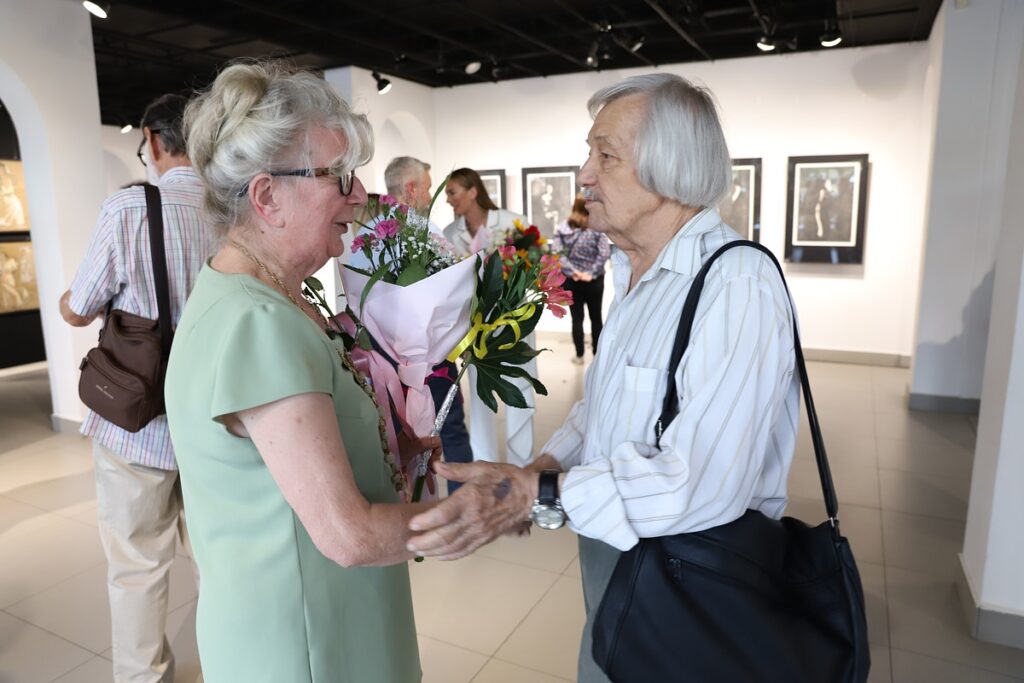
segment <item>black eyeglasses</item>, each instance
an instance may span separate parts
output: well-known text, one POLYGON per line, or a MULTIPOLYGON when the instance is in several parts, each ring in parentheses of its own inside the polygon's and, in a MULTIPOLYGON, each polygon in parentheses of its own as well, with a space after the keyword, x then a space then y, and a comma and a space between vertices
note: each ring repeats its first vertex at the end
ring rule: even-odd
MULTIPOLYGON (((140 142, 137 150, 136 155, 142 165, 145 167, 148 166, 142 153, 144 147, 147 141, 147 140, 144 134, 143 138, 140 142)), ((151 136, 161 133, 163 129, 150 129, 151 136)))
MULTIPOLYGON (((316 178, 335 175, 331 168, 308 168, 306 169, 300 169, 281 171, 273 171, 267 174, 273 177, 301 177, 316 178)), ((355 175, 355 171, 353 170, 337 177, 339 191, 342 196, 350 196, 354 187, 355 175)), ((237 192, 239 197, 244 196, 248 191, 248 183, 237 192)))
MULTIPOLYGON (((334 172, 329 168, 314 168, 312 169, 302 169, 273 172, 268 173, 273 177, 287 177, 291 176, 315 178, 334 175, 334 172)), ((355 171, 353 170, 342 175, 337 176, 339 191, 342 196, 349 196, 353 190, 355 177, 355 171)))

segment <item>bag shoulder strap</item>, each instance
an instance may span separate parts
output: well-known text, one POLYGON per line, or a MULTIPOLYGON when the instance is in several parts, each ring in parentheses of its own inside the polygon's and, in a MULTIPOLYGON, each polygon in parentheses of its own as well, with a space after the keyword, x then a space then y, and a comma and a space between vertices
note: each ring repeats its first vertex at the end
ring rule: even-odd
POLYGON ((146 199, 152 261, 158 309, 158 323, 160 332, 162 360, 166 363, 169 356, 172 339, 172 321, 169 290, 168 270, 165 252, 164 233, 161 199, 159 189, 153 185, 144 185, 146 199))
MULTIPOLYGON (((715 261, 730 249, 741 247, 754 248, 768 256, 777 269, 788 296, 789 292, 781 266, 773 253, 761 244, 745 240, 736 240, 723 245, 705 262, 692 283, 684 304, 674 344, 672 349, 668 371, 668 385, 660 416, 655 426, 656 444, 660 444, 660 439, 664 429, 679 412, 679 400, 675 380, 675 375, 689 342, 699 300, 708 274, 715 261)), ((832 521, 833 527, 838 529, 838 504, 819 422, 813 400, 794 310, 793 319, 793 334, 797 369, 799 373, 813 446, 828 518, 832 521)))

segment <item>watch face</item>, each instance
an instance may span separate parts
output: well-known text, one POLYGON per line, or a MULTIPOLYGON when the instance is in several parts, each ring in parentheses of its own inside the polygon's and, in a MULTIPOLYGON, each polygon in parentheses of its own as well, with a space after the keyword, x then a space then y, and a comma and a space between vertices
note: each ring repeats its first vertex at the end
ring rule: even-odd
POLYGON ((532 519, 535 524, 541 528, 551 530, 560 528, 565 523, 565 513, 559 508, 554 506, 544 505, 535 505, 532 510, 532 519))

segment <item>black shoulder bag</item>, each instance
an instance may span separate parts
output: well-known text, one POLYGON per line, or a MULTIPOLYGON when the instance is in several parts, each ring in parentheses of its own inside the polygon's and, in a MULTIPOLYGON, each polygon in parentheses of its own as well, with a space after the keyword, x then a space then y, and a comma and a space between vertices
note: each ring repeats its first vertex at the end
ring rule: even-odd
POLYGON ((137 432, 165 410, 163 389, 165 373, 173 336, 167 266, 164 243, 164 229, 159 189, 148 184, 145 188, 154 282, 158 307, 158 320, 152 320, 107 306, 104 324, 100 332, 98 345, 87 353, 80 366, 79 395, 84 404, 106 420, 130 432, 137 432))
MULTIPOLYGON (((828 519, 814 528, 789 516, 776 521, 752 509, 731 523, 698 532, 644 539, 620 557, 594 619, 592 651, 596 662, 614 683, 690 682, 705 683, 864 683, 870 667, 863 589, 848 541, 839 532, 837 499, 816 414, 794 316, 795 351, 828 519)), ((700 294, 712 263, 728 249, 744 246, 757 249, 768 255, 783 276, 777 260, 765 247, 750 241, 734 241, 718 249, 703 265, 686 298, 670 362, 668 390, 655 431, 659 443, 663 429, 680 411, 674 376, 689 340, 700 294)))

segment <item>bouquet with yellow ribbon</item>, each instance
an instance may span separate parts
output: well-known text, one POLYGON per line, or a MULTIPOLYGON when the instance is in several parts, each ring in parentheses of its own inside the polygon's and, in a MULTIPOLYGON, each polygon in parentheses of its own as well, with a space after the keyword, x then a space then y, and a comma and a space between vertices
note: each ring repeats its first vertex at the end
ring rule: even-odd
MULTIPOLYGON (((528 408, 523 392, 510 379, 521 379, 530 384, 537 394, 547 395, 546 387, 523 367, 540 353, 525 341, 539 321, 546 308, 561 318, 565 313, 565 306, 572 304, 572 295, 562 287, 565 281, 558 255, 551 252, 535 226, 526 227, 517 221, 515 228, 502 238, 497 248, 485 255, 477 255, 478 283, 470 311, 470 328, 447 357, 449 361, 462 360, 459 374, 437 414, 437 429, 444 422, 457 393, 459 382, 469 366, 475 366, 477 378, 475 389, 484 404, 496 413, 498 400, 514 408, 528 408)), ((427 461, 423 458, 412 500, 418 500, 427 474, 427 461)))

